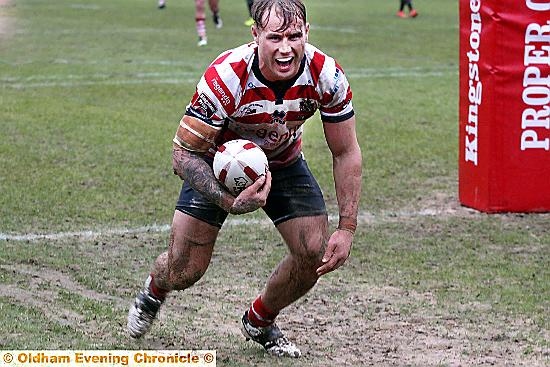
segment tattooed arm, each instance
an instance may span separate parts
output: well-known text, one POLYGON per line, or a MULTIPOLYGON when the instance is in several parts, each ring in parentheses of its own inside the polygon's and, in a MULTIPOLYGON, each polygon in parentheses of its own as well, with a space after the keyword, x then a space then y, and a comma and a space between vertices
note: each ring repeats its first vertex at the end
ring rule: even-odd
POLYGON ((270 173, 262 177, 236 197, 234 197, 226 190, 222 186, 215 177, 211 168, 203 159, 201 154, 194 152, 175 146, 173 152, 173 165, 174 173, 189 183, 192 188, 199 192, 215 204, 224 210, 232 214, 242 214, 253 211, 265 205, 271 184, 271 178, 270 173))

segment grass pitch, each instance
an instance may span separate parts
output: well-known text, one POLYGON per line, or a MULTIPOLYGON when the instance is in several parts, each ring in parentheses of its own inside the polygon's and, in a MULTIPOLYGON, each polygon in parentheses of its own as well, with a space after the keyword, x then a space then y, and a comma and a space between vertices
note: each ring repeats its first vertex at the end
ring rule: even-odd
MULTIPOLYGON (((219 366, 263 365, 272 366, 376 365, 419 366, 494 365, 544 366, 549 362, 550 215, 486 215, 462 207, 457 203, 458 6, 455 0, 420 0, 415 3, 421 15, 415 19, 397 19, 398 2, 378 0, 307 1, 312 43, 337 58, 351 81, 364 161, 364 175, 361 220, 351 257, 343 268, 321 279, 315 289, 280 315, 280 326, 302 349, 304 356, 298 362, 267 357, 257 346, 245 343, 238 330, 239 318, 285 251, 284 244, 260 212, 231 218, 220 236, 210 268, 202 280, 186 292, 172 295, 155 325, 143 341, 128 340, 124 328, 127 309, 156 255, 165 248, 174 204, 181 184, 171 171, 171 140, 186 105, 205 66, 224 49, 250 41, 250 33, 242 23, 248 16, 245 1, 221 1, 224 28, 217 30, 208 22, 209 45, 197 48, 192 1, 172 1, 160 12, 154 0, 84 1, 0 0, 0 301, 1 349, 217 349, 219 366)), ((332 215, 336 215, 329 157, 318 116, 306 124, 304 152, 323 189, 332 215)))

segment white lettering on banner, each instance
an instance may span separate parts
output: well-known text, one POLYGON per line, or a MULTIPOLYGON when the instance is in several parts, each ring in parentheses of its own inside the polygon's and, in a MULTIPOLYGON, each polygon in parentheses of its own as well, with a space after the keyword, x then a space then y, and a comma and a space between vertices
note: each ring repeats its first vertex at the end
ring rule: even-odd
POLYGON ((526 3, 527 7, 532 10, 539 11, 545 11, 550 10, 550 0, 527 0, 526 3))
POLYGON ((482 25, 481 16, 479 12, 481 5, 481 0, 470 0, 471 22, 469 41, 470 49, 466 54, 468 61, 468 76, 469 80, 468 89, 468 98, 469 102, 468 115, 468 121, 465 127, 466 136, 465 137, 465 162, 471 162, 477 166, 478 162, 478 114, 479 106, 482 102, 482 84, 480 77, 478 62, 480 58, 479 48, 481 43, 481 37, 482 25))
MULTIPOLYGON (((543 75, 539 66, 533 65, 543 65, 550 66, 550 21, 547 26, 534 23, 529 24, 526 29, 525 34, 524 64, 526 67, 524 72, 523 83, 524 89, 522 95, 523 102, 528 107, 523 111, 521 124, 522 130, 520 142, 520 147, 522 151, 529 149, 539 149, 550 150, 550 137, 543 138, 544 135, 550 136, 550 75, 543 75)), ((527 0, 526 4, 530 8, 536 10, 542 10, 531 7, 533 4, 539 7, 546 4, 538 3, 533 3, 533 1, 527 0)), ((546 10, 550 10, 550 0, 548 0, 546 10)))

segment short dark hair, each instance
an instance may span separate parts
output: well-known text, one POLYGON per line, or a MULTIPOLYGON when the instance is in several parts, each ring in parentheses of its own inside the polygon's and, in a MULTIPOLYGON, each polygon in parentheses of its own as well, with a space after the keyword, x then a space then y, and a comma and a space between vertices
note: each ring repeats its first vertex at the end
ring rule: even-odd
POLYGON ((267 24, 271 11, 275 9, 282 19, 282 23, 280 28, 275 31, 282 31, 288 28, 295 20, 301 20, 306 24, 306 10, 305 6, 301 0, 254 0, 254 2, 251 10, 252 16, 257 26, 263 29, 267 24))

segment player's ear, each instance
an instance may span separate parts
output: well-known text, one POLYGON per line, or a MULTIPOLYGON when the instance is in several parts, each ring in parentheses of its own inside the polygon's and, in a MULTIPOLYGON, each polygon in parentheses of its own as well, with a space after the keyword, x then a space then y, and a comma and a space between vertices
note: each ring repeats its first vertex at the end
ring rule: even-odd
POLYGON ((305 42, 308 42, 308 37, 309 33, 310 25, 309 23, 306 23, 305 28, 305 42))
POLYGON ((258 36, 259 32, 257 27, 256 24, 253 24, 251 27, 251 32, 254 40, 257 44, 258 36))

